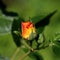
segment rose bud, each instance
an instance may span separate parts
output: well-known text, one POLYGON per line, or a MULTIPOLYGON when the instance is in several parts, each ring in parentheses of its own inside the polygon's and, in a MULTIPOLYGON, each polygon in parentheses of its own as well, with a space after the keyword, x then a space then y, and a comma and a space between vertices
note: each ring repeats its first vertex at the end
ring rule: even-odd
POLYGON ((29 22, 22 22, 22 37, 27 40, 33 40, 31 39, 35 38, 36 34, 36 30, 33 23, 28 21, 29 22))

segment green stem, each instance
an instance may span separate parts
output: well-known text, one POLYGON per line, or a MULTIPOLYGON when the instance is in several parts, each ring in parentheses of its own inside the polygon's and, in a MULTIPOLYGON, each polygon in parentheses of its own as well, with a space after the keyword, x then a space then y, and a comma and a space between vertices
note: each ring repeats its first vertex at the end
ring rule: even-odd
POLYGON ((22 38, 22 42, 21 40, 22 44, 24 44, 29 50, 33 51, 34 49, 29 46, 26 42, 26 40, 25 42, 22 38))
POLYGON ((14 59, 18 53, 20 49, 21 48, 17 48, 13 55, 12 56, 10 60, 14 60, 14 59))
POLYGON ((28 56, 31 52, 32 51, 29 51, 23 55, 19 60, 24 60, 24 58, 28 56))
MULTIPOLYGON (((36 49, 32 51, 29 51, 26 53, 21 57, 20 58, 19 60, 24 60, 24 58, 25 58, 32 52, 37 52, 38 50, 36 49)), ((47 48, 48 47, 50 46, 48 45, 43 48, 42 46, 39 50, 47 48)))

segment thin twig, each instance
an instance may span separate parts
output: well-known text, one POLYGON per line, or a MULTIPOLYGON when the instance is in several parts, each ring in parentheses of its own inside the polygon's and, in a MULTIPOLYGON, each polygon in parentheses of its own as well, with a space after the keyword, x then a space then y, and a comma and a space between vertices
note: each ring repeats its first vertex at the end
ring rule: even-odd
POLYGON ((26 53, 21 57, 20 58, 19 60, 24 60, 24 58, 28 56, 31 52, 32 51, 29 51, 26 53))
POLYGON ((13 55, 12 56, 10 60, 14 60, 14 59, 18 53, 20 49, 21 48, 17 48, 13 55))
POLYGON ((21 43, 25 45, 29 50, 33 51, 34 49, 25 42, 27 41, 22 40, 21 43))
POLYGON ((41 49, 36 49, 32 51, 29 51, 23 55, 23 56, 18 59, 20 60, 24 60, 24 58, 25 58, 32 52, 36 52, 42 49, 44 49, 50 46, 48 45, 44 47, 39 48, 41 49))

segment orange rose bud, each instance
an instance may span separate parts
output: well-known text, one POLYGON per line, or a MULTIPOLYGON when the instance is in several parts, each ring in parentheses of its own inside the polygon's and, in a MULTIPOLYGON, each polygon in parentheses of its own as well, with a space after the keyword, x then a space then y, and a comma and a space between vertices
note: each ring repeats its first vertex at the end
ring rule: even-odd
POLYGON ((35 33, 36 33, 35 27, 34 26, 32 22, 22 22, 22 37, 28 40, 32 32, 35 33))

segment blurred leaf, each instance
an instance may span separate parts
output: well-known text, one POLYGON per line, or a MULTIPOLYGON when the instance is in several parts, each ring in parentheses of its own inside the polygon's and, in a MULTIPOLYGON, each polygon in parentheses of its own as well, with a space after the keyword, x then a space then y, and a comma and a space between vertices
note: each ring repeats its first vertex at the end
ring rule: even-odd
POLYGON ((14 19, 12 23, 12 26, 11 31, 13 39, 17 47, 20 47, 21 45, 21 38, 22 38, 19 33, 17 36, 17 34, 13 32, 16 31, 17 31, 21 33, 21 22, 25 20, 24 19, 19 17, 18 19, 14 19))
POLYGON ((11 60, 7 57, 3 57, 5 56, 0 55, 0 60, 11 60))
POLYGON ((37 16, 37 15, 33 17, 32 16, 31 20, 34 24, 35 26, 36 22, 40 21, 43 17, 42 15, 37 16))
POLYGON ((16 47, 16 46, 13 41, 11 34, 4 34, 6 35, 1 35, 0 38, 0 54, 6 57, 10 58, 15 51, 16 47))
MULTIPOLYGON (((46 17, 40 20, 39 18, 40 21, 36 22, 35 25, 36 28, 38 33, 42 33, 46 25, 47 26, 50 22, 50 20, 53 15, 58 11, 56 10, 54 11, 46 16, 46 17)), ((38 15, 38 17, 39 17, 39 16, 38 15)))
POLYGON ((55 39, 53 42, 55 45, 52 46, 53 51, 59 58, 60 56, 60 34, 56 36, 55 36, 54 40, 55 39))
POLYGON ((9 19, 4 18, 0 17, 0 34, 7 33, 11 31, 11 27, 12 21, 9 19))
POLYGON ((31 52, 29 55, 31 59, 36 60, 43 60, 42 56, 37 52, 31 52))
POLYGON ((40 21, 38 21, 35 25, 36 28, 43 27, 44 27, 50 23, 50 18, 58 11, 56 10, 54 11, 53 12, 49 14, 44 18, 40 21))
POLYGON ((54 54, 58 57, 60 57, 60 47, 59 47, 55 45, 52 46, 52 47, 54 54))

